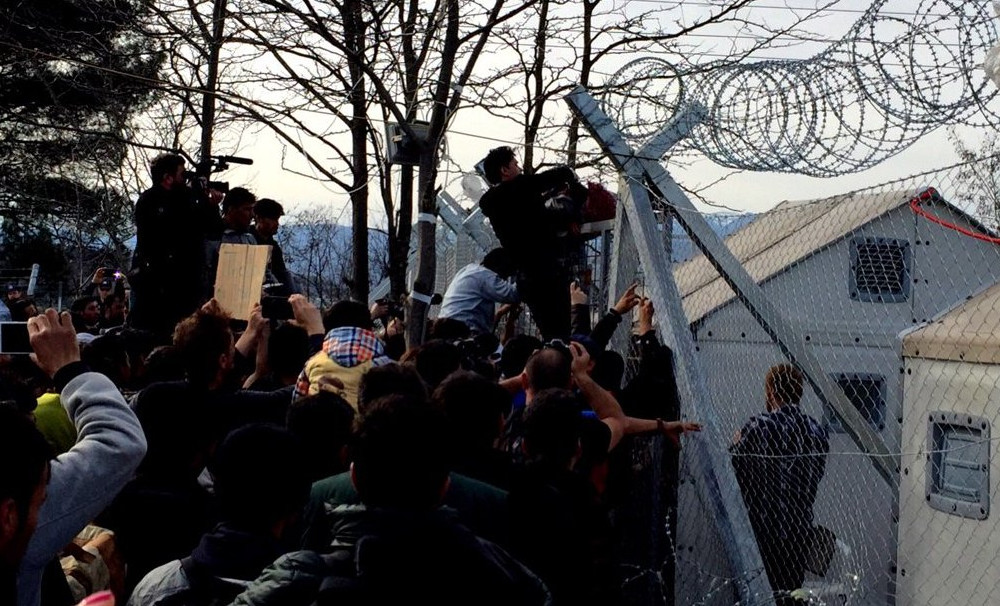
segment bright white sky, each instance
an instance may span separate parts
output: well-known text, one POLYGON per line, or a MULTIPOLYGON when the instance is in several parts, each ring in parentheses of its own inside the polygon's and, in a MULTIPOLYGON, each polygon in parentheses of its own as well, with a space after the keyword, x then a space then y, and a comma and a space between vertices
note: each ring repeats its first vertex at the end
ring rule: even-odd
MULTIPOLYGON (((944 125, 900 154, 865 172, 829 179, 770 173, 739 173, 703 192, 710 200, 733 209, 761 211, 783 200, 824 197, 945 166, 958 161, 944 125)), ((243 135, 238 150, 220 149, 216 152, 254 157, 255 166, 233 168, 220 177, 235 184, 246 184, 260 195, 276 198, 292 208, 315 205, 328 205, 341 224, 350 222, 346 193, 334 187, 280 169, 284 148, 268 131, 243 135)), ((745 14, 751 22, 765 22, 773 26, 790 22, 807 7, 829 6, 822 16, 809 22, 798 34, 818 41, 804 41, 787 38, 775 48, 759 53, 760 58, 798 59, 812 56, 842 36, 870 3, 862 0, 759 0, 752 11, 745 14)), ((477 109, 464 109, 455 117, 448 139, 447 156, 466 172, 491 148, 504 143, 519 147, 518 127, 477 109)), ((704 31, 686 40, 688 61, 700 63, 731 56, 733 49, 746 48, 757 33, 727 25, 704 31)), ((622 0, 621 11, 663 6, 660 22, 666 30, 698 19, 719 0, 687 1, 682 8, 666 0, 622 0)), ((682 166, 666 165, 680 184, 695 188, 709 184, 730 172, 703 158, 682 166)), ((948 4, 938 0, 891 0, 885 10, 898 11, 901 21, 912 22, 914 13, 947 13, 948 4)), ((466 201, 458 182, 463 173, 442 166, 441 182, 457 199, 466 201)), ((982 129, 958 128, 959 135, 974 149, 985 134, 982 129)), ((303 162, 296 162, 293 150, 284 154, 284 165, 309 173, 303 162)), ((379 204, 374 199, 369 223, 374 226, 384 225, 384 219, 378 215, 379 204)), ((553 116, 565 111, 565 105, 549 105, 553 116)), ((607 63, 601 70, 611 71, 617 67, 607 63)), ((489 69, 489 62, 481 61, 483 69, 489 69)))

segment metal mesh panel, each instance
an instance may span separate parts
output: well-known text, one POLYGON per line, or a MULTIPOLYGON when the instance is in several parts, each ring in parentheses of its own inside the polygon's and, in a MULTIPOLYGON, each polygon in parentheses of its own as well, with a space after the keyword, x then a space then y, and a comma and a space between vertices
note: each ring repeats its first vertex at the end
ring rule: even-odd
MULTIPOLYGON (((786 591, 749 597, 754 604, 781 603, 793 590, 819 604, 1000 604, 997 555, 1000 533, 988 504, 996 481, 990 439, 1000 387, 1000 344, 996 337, 1000 313, 1000 248, 994 230, 996 209, 981 206, 979 175, 995 174, 996 158, 988 158, 844 195, 804 202, 785 202, 747 222, 726 238, 726 245, 794 329, 796 336, 886 445, 900 472, 887 484, 843 428, 835 410, 822 404, 806 379, 798 410, 813 422, 772 424, 776 413, 766 414, 765 376, 770 368, 789 361, 711 264, 700 254, 672 266, 708 392, 703 402, 681 402, 687 417, 700 417, 700 407, 712 406, 718 422, 696 437, 733 464, 732 444, 755 434, 761 442, 742 451, 740 486, 767 570, 734 570, 723 549, 712 505, 698 485, 690 447, 682 452, 677 504, 636 504, 639 517, 652 516, 644 528, 665 538, 669 547, 660 566, 626 561, 626 585, 675 568, 675 585, 661 577, 657 588, 640 591, 646 603, 733 604, 741 586, 761 574, 786 591), (813 459, 825 464, 813 501, 807 487, 813 459), (808 446, 810 431, 826 437, 828 452, 808 446)), ((630 281, 643 279, 627 221, 618 222, 608 292, 619 294, 630 281)), ((654 478, 644 480, 648 497, 663 492, 654 478)), ((612 347, 628 352, 625 331, 620 330, 612 347)))
MULTIPOLYGON (((621 293, 633 283, 638 283, 643 286, 644 280, 635 246, 634 237, 628 219, 623 213, 619 211, 614 230, 611 235, 611 262, 607 276, 607 285, 602 289, 607 295, 607 305, 614 305, 621 293)), ((625 378, 629 378, 636 373, 637 363, 629 336, 633 318, 627 317, 623 321, 624 326, 620 327, 608 347, 622 354, 626 362, 625 378)))
MULTIPOLYGON (((624 443, 619 454, 627 468, 628 494, 616 503, 614 522, 623 535, 621 554, 624 598, 631 604, 735 604, 745 594, 747 604, 783 603, 788 596, 804 597, 814 604, 867 604, 984 605, 1000 603, 997 515, 989 508, 996 477, 991 438, 1000 386, 1000 270, 994 188, 998 159, 988 158, 817 201, 784 202, 760 215, 711 217, 709 223, 820 364, 821 368, 886 446, 899 472, 887 483, 847 432, 836 410, 821 401, 806 379, 799 408, 827 440, 828 452, 784 448, 802 442, 807 432, 781 425, 765 445, 744 455, 739 482, 765 568, 734 569, 719 529, 718 509, 702 485, 696 447, 681 450, 678 479, 670 477, 670 452, 660 440, 637 438, 624 443), (803 466, 795 463, 821 458, 825 464, 814 498, 781 491, 802 483, 803 466), (762 577, 784 592, 746 595, 751 582, 762 577), (764 496, 747 496, 755 486, 764 490, 764 496), (779 577, 791 567, 793 583, 779 577)), ((734 439, 754 430, 747 422, 766 413, 765 377, 771 367, 789 361, 710 262, 696 251, 672 219, 669 201, 653 202, 661 234, 674 262, 672 269, 707 391, 702 401, 681 402, 685 418, 702 418, 710 406, 716 421, 687 442, 699 441, 732 466, 734 439)), ((613 230, 586 243, 595 316, 634 282, 648 288, 629 221, 621 212, 613 230)), ((610 345, 625 356, 628 376, 636 371, 628 318, 610 345)))

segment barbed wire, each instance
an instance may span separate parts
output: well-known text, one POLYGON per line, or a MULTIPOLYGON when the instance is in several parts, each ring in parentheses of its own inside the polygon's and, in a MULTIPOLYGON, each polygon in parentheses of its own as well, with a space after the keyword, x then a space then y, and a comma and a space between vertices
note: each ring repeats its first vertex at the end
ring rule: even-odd
POLYGON ((724 167, 761 171, 791 172, 826 178, 869 168, 896 154, 941 125, 962 123, 974 126, 1000 125, 1000 114, 989 105, 998 93, 983 72, 977 75, 977 57, 1000 38, 989 3, 948 0, 921 0, 912 17, 904 20, 889 10, 890 0, 874 1, 843 38, 816 56, 802 60, 764 60, 753 63, 676 64, 657 57, 642 58, 625 65, 611 80, 601 100, 605 110, 628 137, 636 141, 646 139, 691 103, 699 103, 707 109, 706 120, 671 152, 697 151, 724 167))
MULTIPOLYGON (((642 509, 654 522, 637 528, 663 538, 660 562, 633 556, 627 571, 630 591, 653 581, 655 570, 673 571, 672 589, 676 603, 733 603, 736 591, 750 594, 740 604, 772 604, 789 593, 770 578, 773 596, 745 589, 770 561, 799 562, 803 552, 790 545, 811 545, 820 526, 832 545, 823 572, 805 572, 794 595, 810 604, 917 603, 915 596, 937 595, 936 604, 994 604, 994 591, 969 564, 992 557, 998 528, 987 501, 979 502, 997 482, 991 463, 998 439, 992 402, 998 383, 994 363, 967 355, 973 346, 991 351, 997 308, 998 246, 964 237, 914 216, 906 201, 931 187, 942 195, 933 210, 952 223, 972 229, 997 215, 997 198, 979 193, 995 191, 998 154, 980 152, 977 157, 817 200, 789 202, 755 216, 734 232, 720 226, 729 246, 781 312, 792 319, 829 374, 884 441, 888 453, 880 456, 899 466, 894 482, 884 484, 866 462, 874 456, 853 446, 829 407, 807 387, 800 408, 828 431, 828 447, 821 453, 826 465, 814 501, 809 501, 812 529, 794 528, 797 514, 771 488, 793 477, 819 454, 785 450, 771 444, 739 454, 738 497, 743 500, 764 565, 728 560, 724 532, 717 530, 711 513, 716 505, 690 454, 712 454, 724 467, 738 465, 730 447, 734 434, 765 409, 764 375, 770 365, 789 361, 720 279, 717 269, 684 253, 698 250, 663 219, 663 232, 672 233, 671 258, 687 324, 695 331, 695 355, 707 381, 703 399, 681 404, 686 418, 714 420, 681 451, 675 521, 655 508, 642 509), (863 265, 886 278, 899 267, 889 256, 852 257, 852 250, 871 241, 915 248, 903 264, 908 293, 904 301, 863 301, 853 298, 851 281, 863 265), (785 529, 780 546, 760 533, 785 529), (715 415, 702 414, 704 402, 711 406, 715 415)), ((634 244, 624 244, 618 255, 618 270, 612 289, 646 277, 634 244)), ((666 218, 679 211, 667 202, 657 206, 666 218)), ((627 222, 618 241, 633 242, 627 222)), ((625 363, 636 372, 639 359, 630 354, 625 363)))

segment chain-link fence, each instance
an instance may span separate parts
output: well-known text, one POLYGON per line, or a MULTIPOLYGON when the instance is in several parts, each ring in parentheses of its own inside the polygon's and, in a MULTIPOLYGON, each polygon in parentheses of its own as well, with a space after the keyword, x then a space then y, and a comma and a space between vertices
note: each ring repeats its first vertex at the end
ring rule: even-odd
POLYGON ((0 267, 0 296, 4 297, 4 303, 13 303, 7 298, 25 299, 33 301, 40 310, 51 306, 62 310, 62 282, 43 273, 38 263, 28 267, 0 267))
MULTIPOLYGON (((731 604, 744 600, 756 604, 785 603, 794 596, 819 604, 1000 604, 996 557, 1000 536, 989 498, 1000 472, 991 458, 991 430, 1000 415, 989 403, 1000 400, 1000 284, 1000 239, 996 233, 1000 158, 990 157, 823 200, 783 203, 760 215, 711 216, 708 221, 831 378, 886 445, 898 473, 888 484, 850 437, 835 409, 818 398, 806 376, 799 406, 793 379, 769 398, 764 383, 770 369, 789 361, 710 262, 696 250, 675 219, 669 201, 653 201, 663 245, 667 248, 707 391, 702 401, 682 402, 684 418, 716 420, 696 437, 732 466, 762 565, 739 570, 728 557, 716 510, 695 466, 693 447, 683 450, 678 474, 661 440, 637 439, 626 444, 631 490, 614 511, 620 532, 624 594, 630 603, 731 604), (766 578, 773 593, 746 593, 752 580, 766 578)), ((584 246, 592 306, 597 314, 634 282, 647 286, 628 219, 620 212, 613 231, 603 231, 584 246)), ((635 372, 638 360, 627 326, 617 332, 611 347, 625 356, 628 375, 635 372)), ((457 268, 459 249, 446 245, 443 281, 457 268)))
MULTIPOLYGON (((682 402, 684 417, 716 419, 697 437, 733 467, 763 566, 736 570, 728 558, 711 498, 694 469, 694 449, 683 450, 676 503, 663 501, 663 486, 632 499, 667 546, 661 563, 646 556, 625 563, 630 579, 658 577, 661 591, 643 592, 650 603, 733 604, 741 599, 765 605, 801 596, 817 604, 1000 604, 996 558, 1000 537, 989 495, 1000 476, 991 455, 991 428, 1000 415, 992 404, 1000 395, 1000 284, 1000 240, 995 231, 997 158, 987 158, 856 192, 808 202, 785 202, 743 224, 724 242, 820 364, 885 444, 899 473, 888 484, 847 433, 837 412, 817 396, 806 378, 799 406, 794 370, 776 371, 768 395, 764 380, 771 368, 789 361, 710 262, 700 254, 672 266, 707 391, 701 401, 682 402), (750 580, 768 578, 773 595, 746 595, 750 580), (674 587, 664 575, 676 569, 674 587)), ((615 237, 622 238, 609 277, 611 293, 644 279, 627 221, 619 221, 615 237)), ((613 346, 628 352, 627 335, 621 330, 613 346)), ((673 233, 668 224, 659 233, 673 233)))

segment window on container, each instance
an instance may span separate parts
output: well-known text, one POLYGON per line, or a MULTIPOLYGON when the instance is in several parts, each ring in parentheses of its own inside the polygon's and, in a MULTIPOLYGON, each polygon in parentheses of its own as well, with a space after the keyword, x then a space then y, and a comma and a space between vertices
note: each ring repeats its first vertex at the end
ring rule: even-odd
POLYGON ((851 298, 859 301, 876 302, 902 302, 908 299, 910 291, 910 255, 909 242, 904 240, 881 238, 854 238, 851 247, 851 267, 849 289, 851 298))

